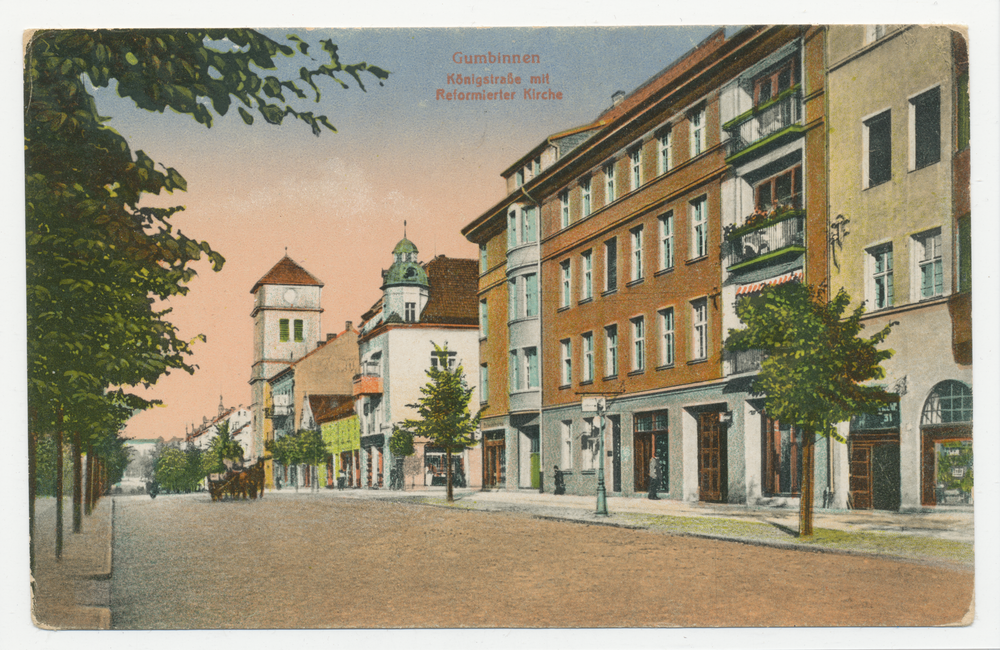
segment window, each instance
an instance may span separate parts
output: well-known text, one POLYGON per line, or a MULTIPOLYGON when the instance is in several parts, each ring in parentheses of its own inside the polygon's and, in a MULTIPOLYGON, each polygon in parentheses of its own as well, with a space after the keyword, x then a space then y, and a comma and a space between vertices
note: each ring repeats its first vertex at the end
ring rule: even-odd
POLYGON ((663 270, 674 267, 674 239, 673 216, 673 212, 669 212, 659 218, 660 238, 660 269, 663 270))
POLYGON ((972 391, 964 384, 954 380, 948 380, 936 385, 934 389, 926 401, 922 412, 921 425, 934 424, 948 424, 962 422, 971 422, 973 418, 973 410, 972 391))
POLYGON ((606 353, 605 366, 605 377, 615 377, 618 373, 618 330, 617 325, 610 325, 605 328, 605 349, 606 353))
POLYGON ((404 305, 405 314, 404 318, 405 322, 416 322, 416 303, 412 302, 406 302, 404 305))
POLYGON ((643 371, 645 368, 645 325, 643 316, 639 316, 631 320, 633 349, 632 360, 632 371, 643 371))
POLYGON ((629 153, 630 165, 630 172, 631 190, 634 191, 638 189, 641 185, 642 180, 641 167, 641 155, 642 151, 640 147, 637 147, 629 153))
POLYGON ((763 452, 764 475, 763 480, 763 490, 766 495, 777 495, 781 494, 794 496, 800 494, 800 485, 802 462, 802 431, 795 427, 768 418, 762 414, 763 452))
POLYGON ((612 202, 616 199, 615 188, 615 171, 614 162, 604 165, 604 172, 606 184, 606 196, 605 203, 608 204, 612 202))
POLYGON ((708 358, 708 321, 707 302, 704 298, 692 303, 693 348, 693 360, 703 360, 708 358))
POLYGON ((893 275, 893 253, 891 245, 887 245, 870 250, 869 255, 872 265, 872 273, 871 298, 875 309, 885 309, 893 306, 894 302, 893 275))
POLYGON ((533 317, 538 315, 538 300, 539 296, 538 289, 538 279, 536 274, 528 274, 524 276, 525 300, 525 317, 533 317))
POLYGON ((580 180, 581 192, 581 203, 582 201, 581 213, 583 217, 589 216, 592 208, 591 203, 591 178, 580 180))
POLYGON ((561 369, 561 385, 566 386, 570 385, 572 380, 572 363, 571 342, 569 339, 565 339, 560 342, 562 358, 561 369))
POLYGON ((509 372, 510 382, 509 391, 514 392, 522 389, 521 380, 522 375, 520 371, 518 350, 511 350, 509 353, 509 372))
POLYGON ((457 358, 457 351, 442 351, 434 350, 431 354, 431 369, 454 369, 457 358))
POLYGON ((560 219, 561 227, 564 228, 568 227, 570 220, 570 213, 569 194, 568 190, 564 190, 559 194, 560 212, 560 219))
POLYGON ((755 206, 758 211, 766 212, 788 209, 800 209, 802 205, 801 194, 802 183, 801 178, 801 165, 795 166, 757 184, 754 189, 755 195, 755 206))
POLYGON ((865 170, 866 187, 872 187, 891 180, 891 115, 889 110, 863 122, 864 127, 863 131, 865 152, 863 159, 865 170))
POLYGON ((288 342, 290 338, 289 333, 289 319, 279 319, 279 340, 282 342, 288 342))
POLYGON ((920 293, 918 298, 922 300, 936 297, 943 294, 943 275, 941 245, 941 232, 939 228, 934 230, 914 237, 915 256, 919 278, 920 293))
POLYGON ((537 241, 537 229, 536 212, 534 207, 527 207, 522 210, 522 232, 521 243, 529 243, 537 241))
POLYGON ((706 149, 705 126, 705 110, 701 109, 691 114, 690 119, 690 142, 691 158, 700 154, 706 149))
POLYGON ((643 230, 642 226, 638 226, 630 231, 631 235, 631 281, 637 281, 643 279, 643 230))
POLYGON ((571 300, 571 265, 570 260, 566 260, 560 264, 561 282, 560 305, 562 307, 569 307, 571 300))
POLYGON ((582 278, 580 301, 592 299, 593 294, 592 282, 593 268, 593 258, 592 251, 588 250, 581 254, 581 272, 582 278))
POLYGON ((479 308, 480 306, 480 338, 487 338, 489 329, 488 324, 488 305, 486 299, 480 301, 479 308))
POLYGON ((692 230, 692 248, 691 252, 692 258, 699 258, 707 255, 708 251, 707 223, 706 206, 707 201, 704 196, 690 203, 690 210, 692 230))
POLYGON ((617 238, 613 238, 605 242, 605 291, 615 291, 617 288, 617 238))
POLYGON ((480 273, 484 272, 488 270, 488 262, 486 245, 484 244, 479 246, 480 273))
POLYGON ((599 430, 594 424, 594 418, 583 418, 583 431, 581 435, 581 471, 592 471, 596 469, 598 463, 599 443, 599 430))
POLYGON ((510 249, 517 246, 517 242, 518 224, 515 210, 511 210, 508 214, 508 248, 510 249))
POLYGON ((526 375, 526 387, 531 389, 539 387, 539 369, 537 347, 529 347, 524 349, 524 355, 526 375))
POLYGON ((533 175, 536 176, 540 174, 541 170, 541 162, 540 157, 536 157, 533 162, 533 175))
POLYGON ((884 37, 887 31, 887 25, 878 24, 880 25, 865 25, 865 43, 868 44, 884 37))
POLYGON ((304 341, 303 332, 303 321, 299 319, 294 319, 294 339, 296 342, 300 342, 304 341))
POLYGON ((769 72, 756 80, 754 86, 754 107, 767 103, 797 83, 797 57, 790 57, 769 72))
POLYGON ((518 294, 517 279, 515 278, 508 281, 508 320, 515 320, 519 318, 521 314, 518 302, 518 294))
POLYGON ((481 403, 485 403, 489 401, 489 378, 488 365, 484 363, 480 367, 480 383, 479 390, 481 403))
POLYGON ((657 155, 658 174, 663 174, 669 171, 672 167, 672 130, 668 129, 658 136, 657 155))
POLYGON ((582 371, 581 382, 591 382, 594 378, 594 347, 593 334, 589 332, 582 335, 582 371))
POLYGON ((666 308, 659 311, 660 328, 661 332, 660 366, 670 366, 674 364, 674 312, 673 308, 666 308))
POLYGON ((572 421, 562 421, 560 424, 560 445, 561 457, 560 468, 564 471, 571 470, 573 466, 572 457, 572 421))
POLYGON ((956 108, 957 120, 957 132, 956 137, 958 150, 964 150, 969 146, 971 135, 971 108, 969 92, 969 78, 968 71, 958 76, 957 83, 957 104, 956 108))
POLYGON ((920 169, 940 161, 941 138, 940 87, 935 87, 910 100, 909 111, 910 151, 910 169, 920 169))
POLYGON ((522 186, 524 182, 524 173, 523 169, 519 169, 516 173, 515 183, 516 181, 516 187, 522 186))

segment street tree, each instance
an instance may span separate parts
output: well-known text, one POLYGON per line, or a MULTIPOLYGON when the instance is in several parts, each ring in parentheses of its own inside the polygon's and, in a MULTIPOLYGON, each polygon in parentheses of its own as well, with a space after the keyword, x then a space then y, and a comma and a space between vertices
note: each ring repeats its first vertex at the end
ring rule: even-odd
POLYGON ((413 455, 415 451, 413 437, 412 433, 398 427, 394 428, 389 440, 389 450, 392 456, 394 463, 391 469, 390 484, 390 489, 405 489, 405 482, 403 478, 403 465, 405 457, 413 455))
POLYGON ((295 473, 295 467, 298 462, 298 450, 294 439, 289 434, 275 439, 266 441, 265 446, 266 451, 271 454, 272 459, 281 466, 292 470, 291 477, 296 490, 298 489, 297 480, 295 473))
POLYGON ((318 489, 318 465, 325 462, 328 454, 327 448, 320 431, 309 429, 301 429, 293 435, 298 452, 298 461, 306 466, 309 473, 310 482, 314 490, 318 489))
MULTIPOLYGON (((383 81, 389 73, 373 65, 341 63, 337 46, 327 39, 320 41, 321 60, 311 58, 309 44, 293 34, 286 45, 250 29, 208 30, 48 30, 35 32, 27 45, 24 83, 29 437, 31 449, 43 435, 53 435, 60 460, 65 421, 88 422, 73 411, 81 404, 100 398, 111 387, 149 386, 174 369, 192 373, 196 367, 188 361, 194 341, 204 338, 183 339, 168 318, 170 310, 156 306, 163 301, 186 293, 197 262, 206 257, 216 272, 221 269, 225 259, 206 242, 190 238, 174 228, 170 218, 183 208, 143 208, 143 197, 186 190, 186 181, 177 170, 158 163, 144 151, 133 151, 124 137, 106 125, 94 99, 95 89, 111 88, 143 110, 162 113, 169 108, 210 128, 214 117, 227 114, 234 104, 242 120, 250 125, 258 117, 271 124, 281 124, 286 117, 303 122, 314 134, 335 129, 326 116, 302 109, 301 100, 320 100, 323 78, 346 88, 350 78, 364 91, 364 77, 383 81), (278 76, 277 56, 303 59, 296 78, 278 76)), ((125 400, 132 410, 146 408, 157 402, 126 393, 125 400)), ((79 448, 81 433, 74 432, 73 443, 79 448)), ((61 521, 61 498, 56 517, 61 521)))
POLYGON ((894 355, 891 349, 878 349, 891 332, 891 323, 868 338, 859 335, 864 326, 861 320, 864 310, 863 304, 845 316, 851 298, 842 288, 830 302, 814 286, 791 282, 768 287, 757 296, 744 297, 737 303, 736 312, 746 328, 730 330, 724 347, 731 351, 761 350, 765 357, 752 385, 753 392, 764 396, 765 411, 769 417, 800 428, 803 432, 799 536, 812 536, 815 471, 814 451, 816 435, 830 437, 840 442, 846 442, 836 431, 835 424, 862 413, 873 412, 896 398, 879 386, 865 383, 885 378, 881 363, 894 355))
POLYGON ((442 347, 435 344, 435 353, 442 362, 425 370, 429 380, 420 390, 422 396, 416 403, 407 405, 417 410, 418 418, 405 420, 399 427, 413 436, 426 438, 433 445, 444 449, 446 456, 447 488, 447 502, 453 502, 452 455, 476 444, 474 435, 479 426, 480 414, 472 415, 469 409, 469 404, 473 390, 467 383, 463 367, 459 365, 452 369, 448 367, 448 345, 442 347))
POLYGON ((189 491, 190 479, 187 456, 183 451, 174 447, 167 447, 161 454, 156 466, 156 482, 165 489, 172 492, 189 491))
POLYGON ((230 461, 230 465, 235 462, 242 463, 244 452, 242 445, 232 437, 229 422, 225 421, 216 425, 216 436, 210 441, 208 452, 206 456, 207 473, 217 473, 225 471, 227 467, 226 461, 230 461))

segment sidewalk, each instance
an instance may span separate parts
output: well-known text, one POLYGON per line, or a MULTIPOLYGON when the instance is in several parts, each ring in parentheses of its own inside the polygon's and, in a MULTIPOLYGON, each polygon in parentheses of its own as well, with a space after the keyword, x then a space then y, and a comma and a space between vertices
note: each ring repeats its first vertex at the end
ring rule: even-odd
POLYGON ((448 506, 443 487, 402 492, 359 490, 329 491, 333 496, 413 501, 429 505, 485 511, 513 511, 539 517, 593 524, 647 529, 658 532, 803 550, 881 556, 972 569, 974 564, 974 517, 971 511, 941 509, 910 513, 851 510, 846 511, 818 509, 814 512, 814 536, 808 539, 798 539, 798 509, 755 507, 726 504, 687 503, 664 499, 653 501, 639 497, 607 497, 608 516, 595 515, 596 497, 542 494, 532 490, 483 492, 473 489, 455 489, 455 504, 448 506))
POLYGON ((112 518, 113 500, 109 497, 100 500, 91 516, 82 516, 81 533, 72 533, 72 499, 63 499, 63 552, 61 560, 55 559, 55 538, 56 502, 54 498, 41 498, 36 501, 34 533, 32 539, 35 555, 32 613, 35 625, 44 629, 102 630, 110 628, 110 582, 112 563, 112 518))

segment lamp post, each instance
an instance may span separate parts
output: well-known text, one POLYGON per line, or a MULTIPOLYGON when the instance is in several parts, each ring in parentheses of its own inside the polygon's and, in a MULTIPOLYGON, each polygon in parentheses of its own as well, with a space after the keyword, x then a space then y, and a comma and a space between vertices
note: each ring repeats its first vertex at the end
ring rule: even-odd
POLYGON ((599 455, 596 515, 608 515, 605 479, 605 439, 604 424, 606 409, 606 399, 602 397, 594 397, 592 398, 584 398, 582 402, 582 411, 587 412, 597 412, 599 420, 599 455))

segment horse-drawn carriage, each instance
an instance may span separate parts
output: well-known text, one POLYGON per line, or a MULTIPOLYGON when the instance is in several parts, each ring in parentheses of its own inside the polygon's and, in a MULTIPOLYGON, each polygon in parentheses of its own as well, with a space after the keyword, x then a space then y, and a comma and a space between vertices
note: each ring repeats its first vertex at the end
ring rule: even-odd
POLYGON ((262 458, 254 464, 245 468, 228 467, 225 473, 208 475, 208 488, 213 501, 219 500, 225 496, 232 498, 251 499, 262 498, 264 490, 264 462, 262 458))

